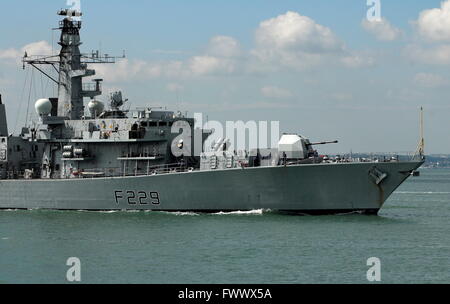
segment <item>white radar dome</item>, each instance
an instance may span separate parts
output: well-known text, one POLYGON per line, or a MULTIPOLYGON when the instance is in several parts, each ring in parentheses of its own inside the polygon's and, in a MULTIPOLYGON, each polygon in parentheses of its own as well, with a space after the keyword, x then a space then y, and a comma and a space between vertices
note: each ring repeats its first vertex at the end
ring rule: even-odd
POLYGON ((35 106, 36 111, 38 115, 42 116, 43 115, 48 115, 51 113, 52 109, 52 104, 50 100, 48 99, 40 99, 36 101, 35 106))
POLYGON ((97 114, 97 115, 101 114, 104 110, 105 106, 102 102, 95 100, 91 100, 88 105, 88 107, 89 111, 93 114, 97 114))

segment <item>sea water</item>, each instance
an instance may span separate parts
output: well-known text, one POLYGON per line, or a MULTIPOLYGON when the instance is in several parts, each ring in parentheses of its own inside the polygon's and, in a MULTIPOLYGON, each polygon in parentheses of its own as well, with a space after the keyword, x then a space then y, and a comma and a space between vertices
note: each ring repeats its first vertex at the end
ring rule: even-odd
POLYGON ((77 265, 82 283, 288 283, 368 283, 368 259, 374 257, 380 260, 379 270, 382 283, 450 283, 450 169, 423 169, 420 177, 411 178, 394 193, 378 216, 368 216, 355 214, 330 216, 291 216, 262 210, 213 214, 150 212, 16 211, 0 211, 0 283, 67 283, 67 272, 77 265), (78 258, 79 264, 66 264, 70 257, 78 258))

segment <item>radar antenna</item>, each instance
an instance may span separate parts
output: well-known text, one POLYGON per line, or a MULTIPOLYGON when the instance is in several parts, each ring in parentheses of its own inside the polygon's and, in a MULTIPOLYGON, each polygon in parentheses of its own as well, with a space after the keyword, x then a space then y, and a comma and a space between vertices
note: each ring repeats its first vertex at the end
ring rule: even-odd
POLYGON ((89 64, 114 64, 118 58, 125 58, 125 52, 120 56, 111 56, 107 54, 102 54, 98 51, 93 51, 87 54, 81 53, 79 47, 82 44, 80 38, 80 32, 82 25, 81 20, 75 20, 83 15, 80 10, 67 9, 59 10, 57 14, 64 18, 59 23, 59 27, 56 29, 61 31, 60 41, 61 49, 58 55, 47 55, 49 56, 35 55, 30 56, 26 51, 22 60, 24 68, 26 64, 30 65, 53 81, 58 87, 57 116, 70 119, 80 119, 84 113, 84 107, 83 98, 93 98, 102 94, 101 79, 94 79, 92 83, 83 84, 83 78, 90 77, 95 75, 95 70, 87 68, 89 64), (50 65, 54 70, 47 71, 41 66, 50 65))
POLYGON ((121 91, 117 91, 117 92, 112 93, 110 97, 110 105, 112 110, 119 110, 120 106, 121 108, 125 102, 129 100, 127 99, 124 100, 122 96, 122 92, 121 91))

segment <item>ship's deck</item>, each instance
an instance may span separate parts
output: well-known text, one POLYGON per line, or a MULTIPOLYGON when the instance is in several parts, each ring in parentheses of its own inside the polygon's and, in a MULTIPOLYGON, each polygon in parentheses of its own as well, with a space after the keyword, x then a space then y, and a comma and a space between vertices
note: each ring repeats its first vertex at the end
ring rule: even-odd
MULTIPOLYGON (((206 171, 215 171, 213 170, 200 170, 200 168, 189 167, 179 163, 147 167, 145 171, 124 172, 119 168, 101 168, 80 170, 72 172, 72 176, 64 178, 60 177, 44 178, 33 176, 32 172, 14 171, 10 171, 3 174, 5 178, 0 179, 1 180, 13 180, 34 179, 47 180, 70 179, 84 179, 126 177, 134 177, 149 176, 173 174, 199 172, 206 171)), ((242 162, 237 168, 223 169, 226 170, 240 170, 270 167, 308 166, 313 165, 319 165, 324 166, 329 165, 352 164, 365 164, 370 163, 377 164, 379 163, 416 162, 425 160, 420 156, 388 156, 386 155, 382 156, 378 155, 374 157, 358 157, 354 158, 337 156, 331 157, 323 157, 319 162, 313 159, 309 160, 289 161, 276 166, 266 166, 254 167, 242 162)))

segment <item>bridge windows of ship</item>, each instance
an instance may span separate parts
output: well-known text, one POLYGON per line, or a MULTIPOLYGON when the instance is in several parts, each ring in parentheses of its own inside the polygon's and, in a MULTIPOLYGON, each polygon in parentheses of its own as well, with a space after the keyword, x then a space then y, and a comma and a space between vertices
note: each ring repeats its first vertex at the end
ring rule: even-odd
POLYGON ((170 121, 171 122, 165 121, 159 121, 161 122, 153 121, 143 121, 139 123, 142 128, 155 127, 168 127, 166 126, 172 127, 172 126, 174 122, 170 121))
POLYGON ((129 138, 132 139, 140 139, 144 137, 145 135, 145 128, 141 127, 136 123, 134 124, 133 124, 129 133, 129 138))

